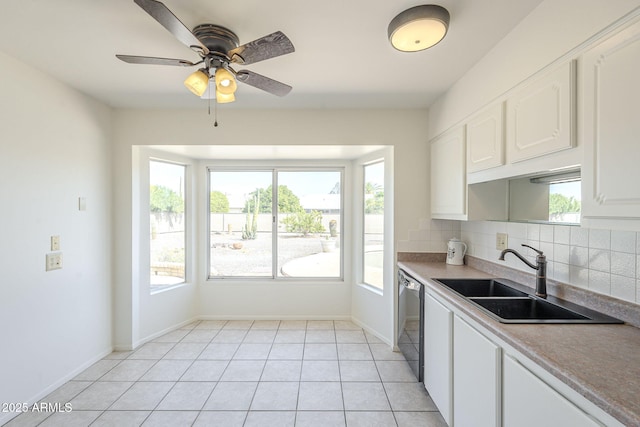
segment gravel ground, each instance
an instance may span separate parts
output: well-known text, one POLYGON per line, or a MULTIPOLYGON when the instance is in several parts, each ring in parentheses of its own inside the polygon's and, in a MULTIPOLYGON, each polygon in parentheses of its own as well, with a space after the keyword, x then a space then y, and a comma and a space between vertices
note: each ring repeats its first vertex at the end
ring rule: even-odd
MULTIPOLYGON (((212 275, 231 276, 240 275, 271 276, 272 252, 272 246, 271 233, 258 233, 256 240, 242 240, 241 233, 212 233, 210 239, 212 258, 212 275)), ((278 266, 280 267, 290 260, 322 252, 321 236, 303 236, 291 234, 280 234, 278 249, 278 266)))

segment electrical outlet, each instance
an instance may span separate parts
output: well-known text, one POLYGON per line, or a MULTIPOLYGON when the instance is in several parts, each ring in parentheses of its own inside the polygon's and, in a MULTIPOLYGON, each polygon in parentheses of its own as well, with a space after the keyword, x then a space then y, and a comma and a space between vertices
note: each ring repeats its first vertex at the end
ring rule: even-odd
POLYGON ((46 254, 46 271, 56 270, 58 269, 62 269, 62 255, 61 251, 56 253, 50 253, 46 254))
POLYGON ((59 251, 60 249, 60 236, 51 236, 51 251, 59 251))
POLYGON ((508 245, 508 235, 505 233, 497 233, 496 236, 496 249, 498 250, 502 250, 507 249, 508 245))

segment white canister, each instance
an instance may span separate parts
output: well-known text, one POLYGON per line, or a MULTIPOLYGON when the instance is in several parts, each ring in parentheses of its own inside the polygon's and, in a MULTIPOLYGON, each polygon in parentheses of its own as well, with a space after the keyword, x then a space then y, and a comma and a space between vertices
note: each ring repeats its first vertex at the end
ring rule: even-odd
POLYGON ((456 238, 452 238, 448 243, 447 258, 446 260, 447 264, 456 265, 464 265, 464 256, 467 249, 467 245, 463 242, 456 238))

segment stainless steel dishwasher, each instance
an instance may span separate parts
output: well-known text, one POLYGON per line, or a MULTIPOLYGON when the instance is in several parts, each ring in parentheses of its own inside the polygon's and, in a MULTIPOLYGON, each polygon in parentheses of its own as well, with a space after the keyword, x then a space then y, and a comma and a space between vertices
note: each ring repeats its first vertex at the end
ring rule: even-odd
POLYGON ((411 368, 419 382, 423 382, 424 378, 424 312, 425 290, 425 286, 400 268, 398 274, 398 346, 411 368))

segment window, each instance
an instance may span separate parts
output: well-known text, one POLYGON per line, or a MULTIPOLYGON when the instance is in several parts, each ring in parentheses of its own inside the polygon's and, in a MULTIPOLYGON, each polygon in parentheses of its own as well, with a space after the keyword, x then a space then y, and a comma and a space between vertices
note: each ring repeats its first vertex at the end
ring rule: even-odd
POLYGON ((341 236, 340 229, 342 222, 342 191, 343 171, 339 169, 288 169, 249 170, 214 168, 209 170, 209 278, 342 278, 341 236))
POLYGON ((209 219, 210 229, 210 277, 272 277, 272 258, 273 246, 271 241, 272 227, 272 216, 271 195, 265 192, 272 187, 272 173, 268 171, 209 171, 210 189, 209 201, 210 211, 209 219))
POLYGON ((369 164, 364 166, 364 223, 363 277, 365 283, 380 289, 383 289, 384 266, 383 262, 384 248, 384 161, 369 164))
POLYGON ((576 181, 552 184, 549 185, 549 222, 558 223, 573 223, 580 224, 581 200, 581 181, 576 181))
POLYGON ((186 245, 185 222, 185 166, 166 162, 152 160, 149 164, 150 175, 149 179, 150 219, 150 283, 152 290, 157 290, 180 283, 185 282, 185 249, 186 245))
MULTIPOLYGON (((540 175, 508 179, 508 185, 509 221, 520 222, 579 224, 581 219, 581 178, 579 169, 568 169, 540 175)), ((487 194, 480 191, 491 191, 492 182, 485 183, 471 184, 476 187, 476 194, 487 194), (485 189, 481 188, 486 185, 490 185, 485 189)))

